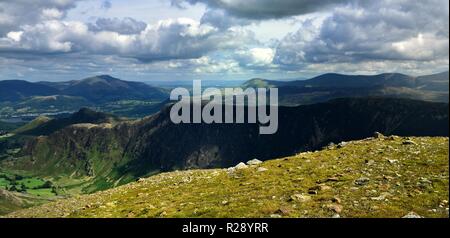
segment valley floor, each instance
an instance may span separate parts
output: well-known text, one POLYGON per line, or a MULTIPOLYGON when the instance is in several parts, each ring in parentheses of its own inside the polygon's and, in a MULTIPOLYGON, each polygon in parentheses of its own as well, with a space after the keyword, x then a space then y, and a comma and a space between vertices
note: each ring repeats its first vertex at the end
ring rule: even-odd
POLYGON ((344 142, 337 145, 330 145, 320 151, 303 153, 290 157, 249 165, 241 164, 233 168, 225 169, 181 171, 160 174, 109 190, 60 200, 9 214, 8 217, 275 217, 403 217, 407 215, 411 217, 449 217, 448 203, 449 195, 449 179, 448 138, 438 137, 414 137, 408 138, 379 135, 362 141, 344 142))

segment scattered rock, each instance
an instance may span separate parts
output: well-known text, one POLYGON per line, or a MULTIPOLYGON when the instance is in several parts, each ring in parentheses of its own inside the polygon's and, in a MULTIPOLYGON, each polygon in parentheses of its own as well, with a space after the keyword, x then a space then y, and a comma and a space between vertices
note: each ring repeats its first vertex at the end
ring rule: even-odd
POLYGON ((365 163, 369 166, 373 165, 375 162, 374 160, 365 160, 365 163))
POLYGON ((290 196, 290 201, 306 202, 311 200, 311 197, 307 195, 299 194, 294 194, 290 196))
POLYGON ((136 181, 139 183, 141 183, 145 181, 145 179, 144 178, 140 178, 136 181))
POLYGON ((326 148, 332 150, 330 149, 334 149, 336 145, 332 142, 330 142, 326 147, 326 148))
POLYGON ((340 215, 339 214, 335 214, 331 217, 334 218, 340 218, 340 215))
POLYGON ((337 177, 331 177, 327 179, 327 182, 338 182, 339 180, 339 178, 337 177))
POLYGON ((278 214, 272 214, 271 213, 270 218, 281 218, 282 216, 278 214))
POLYGON ((392 164, 398 163, 398 160, 388 159, 388 161, 391 165, 392 164))
POLYGON ((392 194, 390 194, 386 192, 384 194, 383 192, 380 196, 376 197, 371 197, 371 200, 378 201, 382 201, 386 199, 387 197, 391 195, 392 194))
POLYGON ((341 203, 341 199, 337 197, 333 197, 331 201, 335 203, 341 204, 339 203, 341 203))
POLYGON ((333 189, 329 186, 325 185, 318 185, 313 187, 312 187, 308 189, 308 193, 311 194, 317 194, 319 190, 320 191, 324 191, 333 189))
POLYGON ((229 202, 225 200, 220 203, 223 205, 227 205, 228 203, 229 202))
POLYGON ((251 159, 253 160, 249 160, 247 163, 247 165, 257 165, 262 163, 263 162, 257 159, 251 159))
POLYGON ((419 182, 423 184, 432 184, 432 182, 428 179, 424 177, 420 177, 422 178, 419 178, 419 182))
POLYGON ((375 132, 373 136, 375 138, 379 139, 383 139, 385 137, 382 133, 376 132, 375 132))
POLYGON ((343 206, 338 204, 331 204, 327 205, 327 208, 330 210, 335 212, 336 213, 341 213, 343 209, 343 206))
POLYGON ((257 170, 257 172, 263 172, 268 171, 268 169, 263 167, 259 167, 257 170))
POLYGON ((410 212, 406 215, 401 218, 423 218, 423 217, 412 211, 410 212))
POLYGON ((395 140, 399 138, 400 137, 392 135, 387 138, 389 140, 395 140))
POLYGON ((401 143, 404 145, 416 145, 418 144, 411 140, 406 140, 401 143))
POLYGON ((356 181, 355 179, 355 184, 358 185, 362 186, 367 184, 370 180, 369 178, 365 177, 361 177, 362 178, 358 178, 356 181))
POLYGON ((349 143, 347 142, 340 142, 337 146, 337 148, 341 148, 347 145, 349 143))
POLYGON ((234 167, 234 168, 238 170, 244 169, 248 168, 248 164, 247 166, 246 164, 242 162, 238 164, 234 167))
POLYGON ((289 215, 290 212, 291 211, 286 208, 282 208, 278 209, 275 213, 275 214, 288 215, 289 215))

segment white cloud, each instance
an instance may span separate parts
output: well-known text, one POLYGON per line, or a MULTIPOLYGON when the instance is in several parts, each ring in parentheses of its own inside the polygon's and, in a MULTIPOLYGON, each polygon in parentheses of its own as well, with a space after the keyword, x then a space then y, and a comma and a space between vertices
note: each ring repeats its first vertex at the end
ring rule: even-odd
POLYGON ((251 67, 269 67, 272 63, 275 54, 275 50, 271 48, 252 48, 250 49, 244 50, 240 50, 236 52, 236 57, 239 61, 242 66, 251 67))
POLYGON ((254 41, 252 34, 245 30, 239 28, 235 28, 220 32, 215 28, 209 25, 203 25, 191 19, 181 18, 163 20, 153 25, 149 25, 142 31, 135 34, 123 34, 113 31, 91 31, 86 24, 74 21, 44 21, 35 25, 23 26, 20 35, 16 32, 10 32, 6 38, 0 38, 0 52, 17 52, 13 57, 21 57, 25 54, 38 54, 83 52, 93 54, 114 55, 133 58, 145 61, 198 58, 208 53, 216 50, 234 48, 240 45, 254 41))
POLYGON ((311 21, 300 22, 301 26, 297 32, 289 34, 279 43, 275 57, 275 63, 288 67, 301 69, 310 64, 327 64, 354 63, 380 61, 432 61, 448 59, 449 42, 448 37, 448 1, 442 0, 414 1, 397 1, 384 0, 357 6, 349 6, 337 8, 326 17, 318 24, 311 21))
POLYGON ((0 0, 0 37, 11 31, 17 31, 22 26, 26 24, 34 24, 42 20, 59 19, 63 18, 66 15, 67 11, 75 7, 75 3, 82 0, 38 0, 40 1, 32 0, 16 0, 12 1, 0 0))

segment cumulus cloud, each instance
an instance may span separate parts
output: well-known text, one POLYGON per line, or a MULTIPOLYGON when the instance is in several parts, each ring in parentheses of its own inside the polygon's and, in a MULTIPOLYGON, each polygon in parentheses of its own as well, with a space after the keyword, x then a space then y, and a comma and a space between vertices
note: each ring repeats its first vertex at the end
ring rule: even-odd
POLYGON ((194 20, 185 18, 161 20, 153 25, 149 25, 143 30, 135 34, 126 34, 113 31, 92 31, 87 24, 74 21, 62 21, 54 20, 42 22, 32 26, 28 25, 23 27, 20 31, 9 32, 7 36, 0 39, 0 54, 13 53, 12 57, 20 57, 39 54, 44 55, 82 52, 92 54, 116 55, 124 57, 135 58, 145 62, 159 60, 198 58, 212 51, 237 47, 242 44, 254 42, 254 35, 250 32, 241 28, 236 28, 220 31, 209 25, 203 25, 194 20))
POLYGON ((275 53, 275 50, 271 48, 251 48, 249 49, 239 50, 235 52, 235 59, 238 60, 241 66, 249 68, 267 68, 271 67, 275 53))
POLYGON ((16 0, 12 1, 6 0, 0 0, 0 37, 11 31, 17 30, 21 26, 27 24, 33 24, 42 20, 59 19, 65 16, 68 10, 74 8, 76 2, 81 0, 41 0, 37 1, 33 0, 16 0))
POLYGON ((186 4, 192 4, 201 3, 205 4, 211 8, 222 9, 231 15, 249 19, 261 19, 280 18, 310 13, 322 10, 328 7, 344 3, 356 1, 357 0, 281 0, 248 0, 244 1, 238 0, 172 0, 172 4, 179 7, 184 8, 186 4))
POLYGON ((442 59, 448 59, 449 42, 448 37, 449 18, 448 1, 442 0, 416 1, 397 1, 381 0, 362 6, 349 6, 337 8, 319 24, 309 20, 301 22, 301 26, 297 32, 289 34, 279 43, 274 61, 279 65, 301 67, 306 64, 354 62, 379 60, 398 61, 406 61, 410 60, 423 61, 442 59))
MULTIPOLYGON (((149 72, 174 75, 231 74, 264 74, 272 71, 277 78, 296 73, 316 74, 324 72, 347 72, 369 73, 389 71, 429 72, 435 69, 448 69, 448 55, 449 43, 448 2, 444 0, 411 1, 407 0, 382 0, 376 1, 346 0, 171 0, 173 5, 189 8, 191 4, 199 3, 206 6, 205 11, 199 13, 200 20, 177 18, 161 20, 149 24, 130 17, 112 15, 112 11, 101 11, 101 17, 84 15, 83 9, 90 7, 107 10, 111 7, 110 1, 86 2, 86 6, 77 8, 74 14, 67 13, 77 5, 78 0, 18 0, 12 1, 0 0, 0 77, 19 74, 24 75, 34 75, 38 72, 52 72, 56 75, 70 74, 76 71, 91 74, 114 72, 126 72, 130 74, 143 75, 149 72), (268 26, 273 27, 281 26, 282 30, 264 29, 268 26), (269 22, 277 22, 272 25, 263 24, 269 22), (276 40, 269 41, 275 35, 276 40)), ((134 9, 126 9, 127 14, 134 9)))

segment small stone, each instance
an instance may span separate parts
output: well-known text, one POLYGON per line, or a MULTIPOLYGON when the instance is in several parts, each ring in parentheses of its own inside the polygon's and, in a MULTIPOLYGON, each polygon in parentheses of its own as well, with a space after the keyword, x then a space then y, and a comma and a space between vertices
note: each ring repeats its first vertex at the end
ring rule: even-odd
POLYGON ((420 183, 428 184, 432 184, 432 182, 428 179, 424 177, 421 177, 419 180, 420 183))
POLYGON ((341 203, 341 199, 337 197, 333 197, 332 200, 332 202, 340 204, 341 203))
POLYGON ((398 160, 388 159, 388 161, 391 165, 392 164, 398 163, 398 160))
POLYGON ((373 136, 374 138, 381 139, 385 137, 384 135, 378 132, 375 132, 373 136))
POLYGON ((397 136, 392 135, 387 138, 389 140, 395 140, 399 137, 397 136))
POLYGON ((291 201, 306 202, 311 200, 311 197, 307 195, 299 194, 293 194, 295 195, 291 195, 290 199, 291 201))
POLYGON ((347 142, 340 142, 337 146, 337 148, 341 148, 347 145, 349 143, 347 142))
POLYGON ((335 214, 331 217, 334 218, 340 218, 340 215, 339 214, 335 214))
POLYGON ((343 206, 342 205, 334 204, 329 204, 327 207, 328 209, 337 213, 341 213, 343 209, 343 206))
POLYGON ((253 160, 249 160, 247 163, 247 165, 257 165, 262 163, 263 162, 257 159, 251 159, 253 160))
POLYGON ((319 190, 320 191, 324 191, 333 189, 329 186, 325 185, 318 185, 313 187, 312 187, 308 189, 308 193, 311 194, 317 194, 319 190))
POLYGON ((271 213, 270 218, 281 218, 281 215, 277 214, 272 214, 271 213))
POLYGON ((374 160, 365 160, 365 163, 369 166, 373 165, 375 162, 374 160))
POLYGON ((401 143, 404 145, 416 145, 418 144, 411 140, 406 140, 401 143))
POLYGON ((242 162, 238 164, 234 167, 234 168, 238 170, 245 169, 249 167, 244 163, 242 162))
POLYGON ((141 183, 145 181, 145 179, 144 178, 140 178, 136 181, 139 183, 141 183))
POLYGON ((401 218, 423 218, 423 217, 412 211, 410 212, 406 215, 401 218))
POLYGON ((223 206, 224 205, 227 205, 228 203, 229 202, 225 200, 221 202, 223 206))
POLYGON ((361 185, 366 185, 370 180, 369 178, 365 177, 360 177, 362 178, 357 178, 359 179, 355 180, 355 184, 358 185, 363 186, 361 185))
POLYGON ((259 167, 257 170, 257 172, 263 172, 268 171, 268 169, 263 167, 259 167))
POLYGON ((328 177, 326 181, 329 182, 338 182, 339 180, 339 178, 337 177, 330 177, 329 179, 328 177))
POLYGON ((325 147, 330 150, 335 148, 336 145, 332 142, 331 142, 325 147))
POLYGON ((281 208, 279 209, 274 213, 284 215, 287 215, 291 212, 286 208, 281 208))

